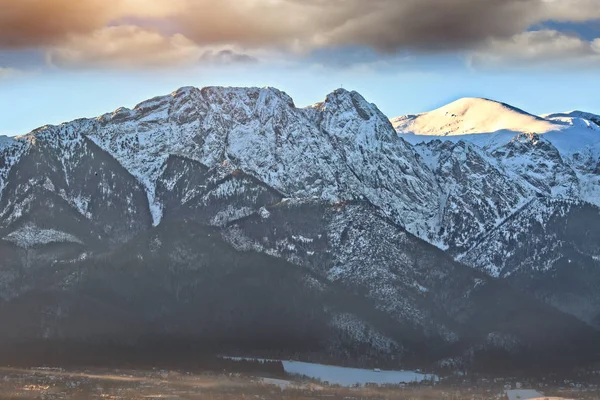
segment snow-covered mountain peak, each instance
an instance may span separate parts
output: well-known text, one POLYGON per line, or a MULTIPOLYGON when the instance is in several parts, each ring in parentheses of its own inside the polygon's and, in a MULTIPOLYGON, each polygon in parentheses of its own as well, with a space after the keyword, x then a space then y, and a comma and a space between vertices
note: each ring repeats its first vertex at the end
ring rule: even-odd
POLYGON ((252 87, 248 88, 236 87, 206 87, 201 89, 193 87, 182 87, 165 96, 158 96, 140 103, 132 109, 122 107, 111 113, 104 114, 97 119, 103 125, 109 122, 126 122, 127 120, 149 122, 172 119, 176 122, 185 123, 211 113, 222 113, 228 115, 228 119, 239 120, 245 120, 267 114, 272 114, 277 108, 295 108, 294 102, 289 95, 277 89, 269 87, 262 88, 252 87))
POLYGON ((581 119, 589 121, 600 127, 600 115, 595 114, 587 112, 576 110, 572 110, 574 111, 570 111, 562 113, 555 113, 542 115, 543 118, 551 120, 562 120, 577 119, 581 119))
POLYGON ((349 142, 353 142, 361 146, 376 148, 384 143, 405 146, 404 141, 398 138, 388 118, 373 104, 365 100, 358 92, 338 89, 326 96, 324 101, 303 109, 309 118, 320 122, 320 129, 323 133, 336 136, 349 142))
POLYGON ((25 137, 35 146, 50 146, 57 157, 66 161, 72 160, 91 141, 116 159, 145 189, 154 224, 158 225, 162 219, 164 206, 157 196, 157 183, 164 174, 171 156, 180 157, 197 162, 210 170, 226 164, 231 172, 238 169, 291 198, 316 198, 333 202, 358 199, 368 200, 410 231, 422 237, 430 237, 439 189, 431 172, 412 147, 398 136, 386 116, 358 93, 340 89, 330 93, 320 105, 297 109, 290 95, 273 88, 206 87, 201 89, 186 86, 169 94, 142 102, 131 109, 121 108, 94 119, 79 120, 57 126, 42 127, 25 137))
POLYGON ((382 117, 383 115, 375 105, 366 101, 362 95, 355 91, 347 91, 344 89, 339 89, 327 96, 326 104, 330 104, 334 101, 348 108, 356 110, 361 118, 367 120, 373 116, 382 117))
POLYGON ((362 113, 361 116, 364 119, 369 119, 372 115, 380 113, 375 105, 367 102, 362 95, 355 91, 349 91, 342 88, 338 88, 325 97, 324 101, 316 103, 308 108, 317 110, 321 112, 325 112, 330 111, 334 112, 343 111, 358 111, 362 113))
POLYGON ((450 136, 486 133, 491 133, 503 131, 543 133, 559 129, 553 122, 546 120, 504 103, 482 98, 462 98, 438 109, 418 115, 399 117, 391 120, 398 133, 411 133, 417 135, 450 136))
POLYGON ((355 98, 359 98, 364 100, 358 92, 354 91, 350 91, 346 89, 342 88, 337 88, 327 95, 326 95, 325 99, 321 104, 327 104, 338 103, 355 98))

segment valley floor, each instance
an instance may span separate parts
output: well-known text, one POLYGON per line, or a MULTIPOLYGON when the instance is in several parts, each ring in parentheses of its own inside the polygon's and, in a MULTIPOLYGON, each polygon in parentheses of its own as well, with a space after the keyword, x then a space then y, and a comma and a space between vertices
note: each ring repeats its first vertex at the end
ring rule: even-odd
POLYGON ((194 373, 153 369, 145 371, 139 370, 124 370, 92 369, 86 370, 54 368, 7 368, 0 368, 0 399, 111 399, 115 400, 152 399, 173 399, 184 400, 207 399, 218 400, 241 399, 287 399, 291 400, 308 399, 398 400, 411 399, 469 399, 473 400, 496 399, 508 399, 511 395, 525 400, 524 394, 538 392, 550 397, 581 399, 600 399, 600 391, 596 386, 588 384, 584 385, 567 382, 562 385, 526 382, 536 390, 521 388, 522 383, 509 383, 510 379, 494 380, 490 381, 483 379, 475 383, 455 380, 443 380, 435 384, 413 384, 389 386, 345 387, 329 386, 290 376, 261 377, 252 375, 226 373, 194 373))

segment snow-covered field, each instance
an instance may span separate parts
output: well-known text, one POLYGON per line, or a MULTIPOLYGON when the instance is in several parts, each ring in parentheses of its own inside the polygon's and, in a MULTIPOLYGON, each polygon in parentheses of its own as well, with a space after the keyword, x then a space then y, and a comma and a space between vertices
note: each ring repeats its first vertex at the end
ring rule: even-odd
MULTIPOLYGON (((293 361, 281 361, 283 365, 285 372, 289 374, 304 376, 313 379, 317 379, 333 385, 347 386, 371 384, 383 385, 390 384, 397 384, 415 382, 420 382, 433 379, 439 379, 434 375, 430 375, 409 371, 386 371, 382 370, 350 368, 318 364, 293 361)), ((237 360, 272 361, 280 361, 278 360, 271 360, 251 358, 223 357, 228 359, 237 360)))

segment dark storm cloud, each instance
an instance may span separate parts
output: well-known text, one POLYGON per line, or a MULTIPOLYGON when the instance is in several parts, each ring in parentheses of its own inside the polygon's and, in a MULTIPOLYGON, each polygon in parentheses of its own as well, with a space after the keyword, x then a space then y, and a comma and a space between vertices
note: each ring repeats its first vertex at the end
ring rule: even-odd
POLYGON ((490 38, 506 38, 524 31, 533 24, 549 19, 578 21, 600 16, 600 0, 326 0, 312 0, 246 1, 222 0, 218 2, 205 0, 188 0, 187 13, 178 18, 184 34, 200 44, 231 43, 251 47, 284 47, 298 50, 340 46, 366 46, 383 52, 393 52, 401 49, 422 50, 452 50, 470 48, 490 38))
POLYGON ((530 23, 530 18, 539 2, 535 0, 406 0, 402 1, 376 0, 369 5, 364 2, 354 1, 352 17, 337 25, 324 34, 325 42, 334 45, 362 45, 386 52, 394 52, 401 49, 424 50, 451 50, 468 48, 490 37, 508 37, 525 29, 530 23))

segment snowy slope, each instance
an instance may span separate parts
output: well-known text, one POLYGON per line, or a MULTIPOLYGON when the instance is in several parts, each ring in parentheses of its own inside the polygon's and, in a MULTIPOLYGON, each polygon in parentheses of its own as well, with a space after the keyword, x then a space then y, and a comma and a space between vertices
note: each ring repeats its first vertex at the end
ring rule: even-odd
POLYGON ((8 176, 13 166, 19 161, 23 154, 27 151, 29 144, 27 141, 20 140, 16 140, 13 138, 4 136, 0 136, 0 200, 2 197, 8 176))
POLYGON ((467 249, 473 239, 495 227, 523 205, 531 197, 535 195, 535 190, 523 179, 507 170, 497 158, 469 142, 461 141, 456 143, 436 140, 415 146, 435 174, 444 193, 439 206, 439 232, 438 241, 444 244, 453 255, 467 249))
POLYGON ((11 145, 13 143, 14 139, 10 137, 2 135, 0 135, 0 149, 2 149, 6 147, 11 145))
POLYGON ((479 238, 472 248, 458 258, 462 261, 493 276, 508 280, 513 286, 534 295, 560 309, 596 326, 600 326, 600 295, 597 288, 600 283, 598 268, 600 264, 600 209, 588 203, 574 201, 543 198, 536 198, 488 234, 479 238))
POLYGON ((595 114, 587 112, 577 110, 561 113, 545 114, 540 117, 551 120, 559 120, 568 121, 569 119, 574 120, 583 120, 584 125, 586 121, 590 121, 595 124, 600 126, 600 115, 595 114))
POLYGON ((58 126, 44 126, 26 135, 15 138, 13 146, 9 148, 3 170, 3 176, 10 176, 3 188, 0 204, 0 230, 7 234, 28 224, 33 224, 42 228, 71 234, 85 242, 108 241, 114 243, 121 243, 130 239, 146 228, 149 215, 143 191, 138 183, 109 155, 80 133, 89 129, 92 124, 89 120, 78 120, 58 126))

